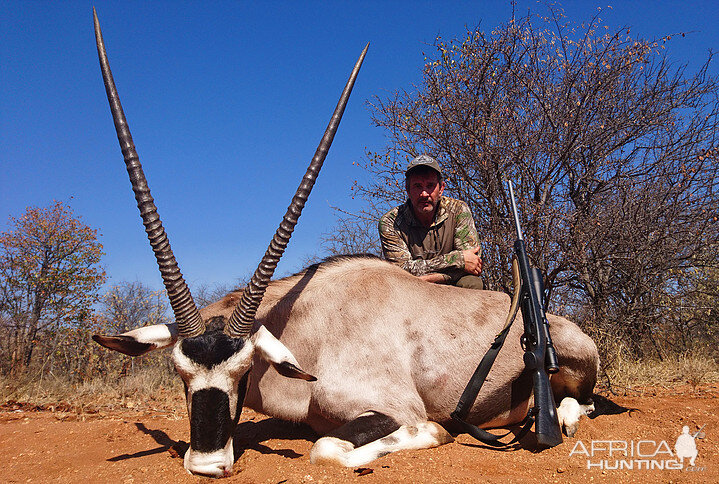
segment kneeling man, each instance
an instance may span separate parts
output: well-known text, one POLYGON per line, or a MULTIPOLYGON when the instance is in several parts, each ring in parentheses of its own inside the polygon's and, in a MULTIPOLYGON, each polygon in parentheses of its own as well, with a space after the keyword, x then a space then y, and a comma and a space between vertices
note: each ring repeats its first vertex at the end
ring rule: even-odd
POLYGON ((382 216, 379 222, 379 232, 384 258, 426 281, 482 290, 483 284, 480 275, 482 269, 481 250, 472 215, 466 203, 442 195, 445 185, 439 163, 429 155, 420 155, 411 161, 407 167, 405 184, 408 200, 382 216))

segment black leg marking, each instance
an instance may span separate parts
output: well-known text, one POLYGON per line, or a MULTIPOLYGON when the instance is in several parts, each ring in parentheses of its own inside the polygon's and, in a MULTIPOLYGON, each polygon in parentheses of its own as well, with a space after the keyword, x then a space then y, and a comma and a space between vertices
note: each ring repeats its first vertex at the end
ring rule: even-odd
POLYGON ((343 425, 337 429, 327 434, 328 437, 334 437, 352 443, 357 448, 381 438, 385 437, 401 427, 396 420, 386 415, 372 411, 353 420, 343 425))

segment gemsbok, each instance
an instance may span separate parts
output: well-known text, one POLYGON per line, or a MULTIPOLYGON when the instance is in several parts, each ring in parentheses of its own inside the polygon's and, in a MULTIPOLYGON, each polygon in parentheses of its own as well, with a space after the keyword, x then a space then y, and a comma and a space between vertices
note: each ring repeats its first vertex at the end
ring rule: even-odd
MULTIPOLYGON (((309 453, 310 462, 358 466, 397 450, 431 448, 454 440, 443 424, 447 423, 462 391, 480 359, 504 324, 511 298, 500 292, 471 290, 426 283, 382 259, 366 256, 334 257, 292 276, 270 281, 331 144, 367 48, 356 63, 314 157, 260 265, 244 291, 233 293, 199 311, 179 270, 143 174, 111 74, 96 14, 95 30, 102 73, 120 145, 144 225, 156 257, 174 314, 176 323, 143 327, 115 336, 93 336, 100 345, 133 356, 173 345, 172 358, 184 385, 190 424, 190 445, 184 457, 184 468, 193 473, 218 477, 230 475, 234 463, 233 436, 243 404, 261 413, 294 422, 305 422, 321 435, 309 453)), ((561 370, 550 380, 557 403, 567 397, 557 412, 567 434, 574 434, 580 415, 590 407, 599 361, 595 344, 576 325, 560 316, 547 315, 561 370)), ((510 426, 523 420, 531 403, 532 380, 524 367, 520 341, 522 322, 516 322, 467 420, 484 428, 510 426)))

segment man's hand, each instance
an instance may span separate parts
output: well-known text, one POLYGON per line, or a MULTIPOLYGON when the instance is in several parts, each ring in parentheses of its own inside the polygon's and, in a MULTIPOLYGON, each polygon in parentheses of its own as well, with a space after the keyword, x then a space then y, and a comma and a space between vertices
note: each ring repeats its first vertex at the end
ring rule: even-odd
POLYGON ((465 271, 469 273, 477 276, 481 273, 482 267, 482 261, 479 255, 481 248, 478 246, 473 248, 465 250, 463 252, 465 264, 465 271))

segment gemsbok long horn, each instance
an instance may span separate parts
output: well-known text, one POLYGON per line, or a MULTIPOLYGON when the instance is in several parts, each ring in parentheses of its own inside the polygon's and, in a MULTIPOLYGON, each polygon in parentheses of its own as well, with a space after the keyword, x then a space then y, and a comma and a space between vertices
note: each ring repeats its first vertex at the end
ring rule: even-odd
POLYGON ((234 338, 247 338, 251 333, 256 311, 263 297, 266 288, 288 243, 328 152, 339 125, 355 81, 369 46, 369 42, 365 47, 355 65, 318 147, 283 219, 258 267, 244 291, 242 297, 225 326, 225 333, 234 338))
POLYGON ((110 68, 96 12, 93 8, 95 34, 100 65, 118 139, 144 226, 156 258, 178 326, 179 335, 183 337, 197 336, 205 331, 205 327, 190 292, 179 269, 146 181, 120 101, 110 68))

